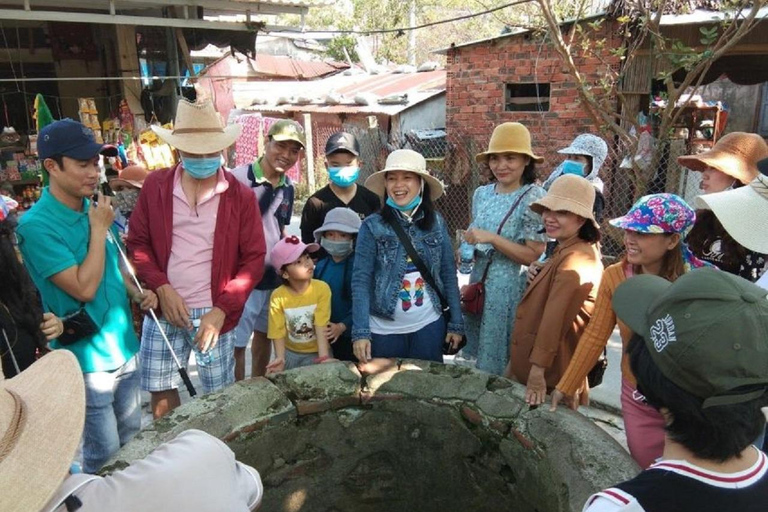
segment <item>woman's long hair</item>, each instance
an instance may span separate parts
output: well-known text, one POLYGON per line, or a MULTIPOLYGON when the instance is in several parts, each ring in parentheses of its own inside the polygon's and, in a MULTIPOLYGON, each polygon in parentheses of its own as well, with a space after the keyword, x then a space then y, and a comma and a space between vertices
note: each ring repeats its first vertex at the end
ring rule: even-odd
MULTIPOLYGON (((677 244, 671 249, 666 252, 663 257, 662 262, 658 276, 672 282, 685 273, 685 264, 681 245, 683 241, 681 237, 677 244)), ((632 265, 634 275, 639 275, 643 273, 641 265, 632 265)), ((671 236, 675 233, 662 233, 661 236, 671 236)), ((623 262, 627 265, 626 254, 623 257, 623 262)))
MULTIPOLYGON (((435 220, 435 214, 434 205, 431 199, 429 183, 425 180, 423 180, 423 187, 422 200, 418 210, 423 213, 415 222, 415 224, 419 229, 428 230, 432 228, 435 220)), ((385 203, 381 212, 382 217, 386 222, 397 218, 396 210, 385 203)), ((386 198, 386 191, 385 193, 385 200, 386 198)))
POLYGON ((741 263, 746 259, 747 250, 730 236, 712 211, 700 209, 696 213, 696 221, 688 236, 687 241, 690 249, 697 257, 702 258, 710 249, 709 245, 715 240, 720 239, 722 259, 717 266, 728 272, 738 273, 741 263))
POLYGON ((8 220, 2 220, 0 224, 0 284, 0 299, 10 313, 18 328, 22 328, 34 335, 39 346, 45 346, 45 340, 39 326, 42 321, 43 315, 36 289, 27 272, 18 259, 13 240, 14 228, 8 220))

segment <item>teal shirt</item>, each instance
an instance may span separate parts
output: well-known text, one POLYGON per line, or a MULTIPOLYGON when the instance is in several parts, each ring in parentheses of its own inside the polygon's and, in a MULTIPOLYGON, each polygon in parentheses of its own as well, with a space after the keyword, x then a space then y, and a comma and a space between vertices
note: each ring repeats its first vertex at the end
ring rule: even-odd
MULTIPOLYGON (((90 226, 88 216, 89 201, 85 198, 82 212, 77 212, 59 202, 46 187, 37 203, 21 217, 17 229, 18 242, 26 267, 41 295, 45 311, 50 311, 60 317, 76 312, 81 305, 78 301, 53 284, 50 277, 73 266, 82 264, 87 255, 90 233, 90 226)), ((85 304, 85 309, 100 329, 97 334, 82 339, 66 347, 60 347, 56 341, 51 342, 52 347, 69 349, 77 358, 84 373, 116 370, 139 351, 139 343, 133 329, 130 306, 124 281, 119 267, 119 255, 114 236, 106 242, 105 267, 101 282, 93 300, 85 304)))

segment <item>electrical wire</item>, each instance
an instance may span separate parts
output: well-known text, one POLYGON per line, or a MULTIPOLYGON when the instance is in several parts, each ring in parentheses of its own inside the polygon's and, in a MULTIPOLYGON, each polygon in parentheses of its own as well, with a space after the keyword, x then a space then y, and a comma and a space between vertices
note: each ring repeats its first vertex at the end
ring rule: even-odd
MULTIPOLYGON (((440 20, 411 27, 406 27, 387 29, 361 30, 357 29, 341 30, 343 29, 331 30, 307 30, 307 32, 314 33, 345 34, 359 34, 364 35, 394 33, 400 33, 427 28, 433 26, 469 19, 496 12, 513 6, 529 3, 536 0, 520 0, 512 2, 493 8, 478 12, 447 19, 440 20)), ((282 32, 296 32, 300 33, 302 31, 296 31, 286 30, 282 32)))
MULTIPOLYGON (((17 92, 22 92, 17 81, 17 76, 15 70, 14 64, 13 63, 13 59, 10 52, 10 48, 8 44, 4 28, 0 20, 0 32, 3 38, 4 46, 8 55, 9 62, 12 72, 13 76, 13 80, 16 84, 17 92)), ((19 56, 21 60, 21 55, 19 55, 19 56)))

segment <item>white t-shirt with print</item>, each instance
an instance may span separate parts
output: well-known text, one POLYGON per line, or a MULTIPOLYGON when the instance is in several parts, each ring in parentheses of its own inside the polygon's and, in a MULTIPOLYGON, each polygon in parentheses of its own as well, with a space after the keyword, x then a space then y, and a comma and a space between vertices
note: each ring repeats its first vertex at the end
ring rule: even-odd
POLYGON ((407 268, 399 290, 397 302, 392 320, 372 315, 370 319, 370 327, 372 333, 383 335, 396 334, 406 334, 415 332, 439 319, 440 315, 436 312, 427 289, 428 285, 409 258, 408 259, 407 268))

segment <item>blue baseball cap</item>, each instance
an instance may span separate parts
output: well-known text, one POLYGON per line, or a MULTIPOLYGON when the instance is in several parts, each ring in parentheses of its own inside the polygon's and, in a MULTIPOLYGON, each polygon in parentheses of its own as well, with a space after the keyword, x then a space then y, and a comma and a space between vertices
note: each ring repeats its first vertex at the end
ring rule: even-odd
POLYGON ((107 156, 117 156, 117 147, 110 145, 106 145, 96 142, 93 131, 81 123, 68 118, 53 122, 40 130, 37 142, 38 157, 42 160, 55 156, 60 155, 79 160, 89 160, 99 154, 103 154, 107 156))

